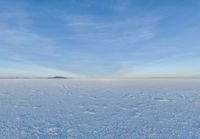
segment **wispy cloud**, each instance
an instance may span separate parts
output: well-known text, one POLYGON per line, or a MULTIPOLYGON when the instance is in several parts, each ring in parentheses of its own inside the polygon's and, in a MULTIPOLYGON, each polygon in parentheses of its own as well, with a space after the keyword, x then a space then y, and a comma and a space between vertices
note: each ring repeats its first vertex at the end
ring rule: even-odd
POLYGON ((117 43, 122 42, 129 42, 133 43, 152 39, 156 34, 156 24, 159 22, 160 18, 158 17, 153 17, 149 16, 143 17, 133 17, 126 19, 103 19, 95 17, 87 16, 69 16, 65 17, 65 18, 68 28, 72 31, 71 38, 78 39, 83 39, 101 41, 113 42, 116 41, 117 43))
MULTIPOLYGON (((79 46, 83 46, 92 51, 87 51, 87 57, 89 58, 87 63, 83 62, 79 64, 85 67, 89 67, 89 68, 90 76, 94 72, 95 75, 97 72, 101 75, 105 73, 105 76, 111 76, 115 72, 122 68, 122 64, 128 60, 132 60, 133 57, 127 56, 125 55, 136 55, 141 52, 136 50, 141 47, 138 43, 146 42, 155 38, 156 37, 157 25, 162 18, 155 16, 133 17, 124 19, 114 18, 106 18, 96 17, 89 15, 73 15, 69 16, 65 16, 66 25, 70 32, 67 38, 74 41, 80 42, 79 46), (130 50, 128 53, 124 52, 130 50)), ((82 54, 86 51, 82 50, 82 54)), ((123 66, 126 70, 127 67, 123 66)))
MULTIPOLYGON (((0 13, 0 44, 1 62, 2 65, 3 61, 7 61, 7 65, 4 65, 5 67, 16 62, 19 67, 21 66, 21 70, 25 70, 23 65, 30 65, 26 67, 38 68, 36 69, 41 69, 41 71, 47 71, 47 69, 49 69, 48 71, 56 71, 59 73, 66 73, 67 75, 71 75, 73 76, 77 74, 70 72, 66 69, 59 69, 59 67, 54 66, 50 64, 50 60, 54 60, 58 62, 59 62, 58 56, 59 57, 60 56, 57 52, 57 47, 52 40, 35 32, 30 28, 32 21, 28 13, 30 13, 24 9, 21 10, 17 9, 11 9, 11 10, 3 12, 0 13), (8 62, 8 61, 12 61, 13 62, 8 62)), ((17 71, 17 67, 15 67, 16 69, 17 71)), ((29 70, 32 68, 28 68, 29 70)), ((27 72, 24 73, 28 73, 28 70, 27 72)), ((3 67, 0 68, 3 69, 3 67)))

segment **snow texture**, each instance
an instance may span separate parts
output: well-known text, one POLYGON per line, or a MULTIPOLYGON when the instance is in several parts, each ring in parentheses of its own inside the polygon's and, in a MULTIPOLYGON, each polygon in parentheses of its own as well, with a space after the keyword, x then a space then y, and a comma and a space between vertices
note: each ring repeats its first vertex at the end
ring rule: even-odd
POLYGON ((200 79, 149 79, 145 80, 141 79, 135 80, 83 80, 45 79, 0 79, 0 138, 3 139, 75 139, 196 139, 200 138, 200 79))

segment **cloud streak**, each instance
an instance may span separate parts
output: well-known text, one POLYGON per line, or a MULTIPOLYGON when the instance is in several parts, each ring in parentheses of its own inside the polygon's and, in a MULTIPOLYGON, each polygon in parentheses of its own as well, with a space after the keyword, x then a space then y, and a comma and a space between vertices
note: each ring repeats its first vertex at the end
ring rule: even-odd
POLYGON ((71 31, 71 38, 78 39, 83 39, 100 41, 111 42, 118 42, 116 43, 123 42, 129 42, 134 43, 138 42, 152 39, 156 34, 156 26, 157 22, 159 22, 160 18, 158 17, 133 17, 126 19, 123 20, 119 19, 109 19, 103 20, 95 17, 87 16, 67 16, 65 18, 67 26, 71 31))

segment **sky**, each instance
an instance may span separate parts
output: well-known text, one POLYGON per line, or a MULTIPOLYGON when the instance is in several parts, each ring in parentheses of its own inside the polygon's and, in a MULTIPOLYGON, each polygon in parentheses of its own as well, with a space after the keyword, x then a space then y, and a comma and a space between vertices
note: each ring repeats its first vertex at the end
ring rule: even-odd
POLYGON ((84 77, 180 77, 200 77, 200 0, 0 0, 0 77, 38 77, 57 76, 84 77))

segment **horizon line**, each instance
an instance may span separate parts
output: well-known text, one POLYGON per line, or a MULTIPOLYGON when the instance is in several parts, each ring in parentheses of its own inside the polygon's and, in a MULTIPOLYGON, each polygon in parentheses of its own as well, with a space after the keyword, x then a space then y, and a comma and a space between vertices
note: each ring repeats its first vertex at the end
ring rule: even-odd
POLYGON ((69 79, 67 80, 72 79, 101 79, 99 80, 104 79, 128 79, 126 80, 131 79, 200 79, 200 76, 161 76, 157 77, 159 76, 155 76, 147 77, 149 76, 143 77, 75 77, 61 76, 41 77, 37 76, 39 77, 0 77, 0 79, 60 79, 58 80, 63 79, 69 79))

